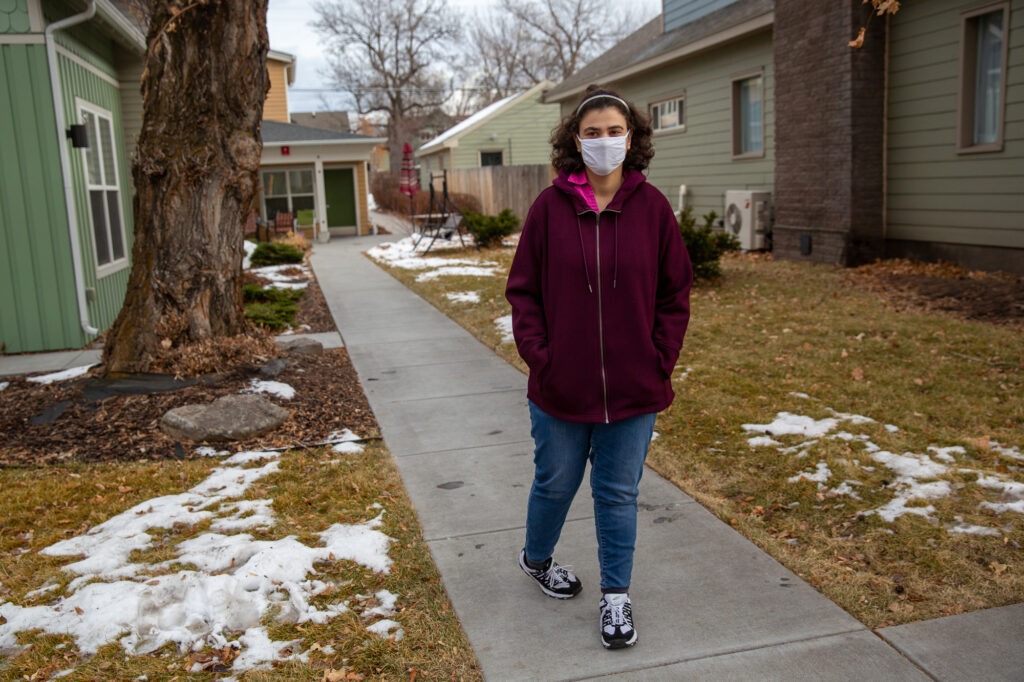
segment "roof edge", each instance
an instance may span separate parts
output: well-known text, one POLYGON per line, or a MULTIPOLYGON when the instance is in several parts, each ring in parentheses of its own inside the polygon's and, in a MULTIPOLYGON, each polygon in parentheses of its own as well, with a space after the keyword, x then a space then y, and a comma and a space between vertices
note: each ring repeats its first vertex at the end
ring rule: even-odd
MULTIPOLYGON (((590 82, 613 82, 642 73, 670 62, 689 57, 753 34, 770 27, 774 24, 774 9, 723 30, 661 54, 595 78, 590 82)), ((546 98, 545 101, 552 103, 559 103, 583 93, 590 83, 583 83, 546 98)))
POLYGON ((97 10, 103 17, 107 21, 123 35, 131 45, 135 47, 141 52, 145 52, 147 45, 145 33, 128 17, 122 11, 109 0, 95 0, 97 10))
MULTIPOLYGON (((455 134, 440 140, 436 138, 416 150, 415 156, 419 156, 421 152, 427 155, 446 149, 457 147, 458 139, 475 130, 502 112, 507 110, 539 91, 545 91, 556 85, 548 80, 543 80, 519 94, 511 97, 507 103, 494 111, 489 115, 473 123, 455 134)), ((545 102, 543 96, 541 101, 545 102)))

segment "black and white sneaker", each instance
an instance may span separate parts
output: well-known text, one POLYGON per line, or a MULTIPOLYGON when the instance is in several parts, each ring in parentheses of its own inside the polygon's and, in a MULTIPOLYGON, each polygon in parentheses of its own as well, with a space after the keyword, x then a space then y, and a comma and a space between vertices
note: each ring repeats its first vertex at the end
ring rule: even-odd
POLYGON ((633 646, 637 641, 637 633, 634 627, 630 599, 626 593, 611 593, 603 595, 600 604, 601 636, 603 647, 610 649, 617 649, 633 646))
POLYGON ((577 595, 582 589, 581 583, 569 569, 555 563, 552 558, 548 558, 543 567, 536 569, 530 567, 526 562, 525 549, 519 553, 518 564, 524 572, 536 581, 540 588, 546 595, 558 599, 568 599, 577 595))

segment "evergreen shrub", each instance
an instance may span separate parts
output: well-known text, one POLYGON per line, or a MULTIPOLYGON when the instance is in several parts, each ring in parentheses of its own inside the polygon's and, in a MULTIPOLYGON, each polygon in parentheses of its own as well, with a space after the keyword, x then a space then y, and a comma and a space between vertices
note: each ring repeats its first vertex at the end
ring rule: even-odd
POLYGON ((519 227, 520 221, 510 209, 504 209, 496 216, 491 216, 467 210, 463 214, 464 224, 467 230, 473 237, 478 247, 485 248, 500 246, 503 238, 512 234, 519 227))
POLYGON ((704 226, 697 227, 697 218, 693 216, 691 207, 687 205, 682 212, 679 219, 680 231, 690 257, 696 279, 713 279, 721 276, 720 260, 723 253, 739 250, 739 241, 732 235, 726 232, 713 230, 712 227, 718 215, 713 211, 703 216, 704 226))
POLYGON ((261 242, 250 257, 250 263, 255 267, 280 264, 295 264, 303 262, 304 254, 302 250, 284 242, 261 242))

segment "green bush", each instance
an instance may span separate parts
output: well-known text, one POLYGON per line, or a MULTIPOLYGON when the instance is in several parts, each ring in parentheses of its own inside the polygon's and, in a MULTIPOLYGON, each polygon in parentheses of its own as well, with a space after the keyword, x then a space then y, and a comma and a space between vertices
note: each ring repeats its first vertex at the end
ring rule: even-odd
POLYGON ((512 234, 519 226, 519 219, 508 209, 504 209, 496 216, 490 216, 466 210, 463 214, 464 224, 467 230, 473 237, 478 247, 485 248, 500 246, 503 238, 512 234))
POLYGON ((292 324, 298 311, 298 302, 302 297, 305 291, 288 289, 270 288, 265 289, 256 284, 245 284, 243 288, 243 298, 246 317, 258 325, 263 326, 275 331, 286 328, 292 324))
POLYGON ((714 210, 703 216, 704 224, 701 228, 696 226, 697 219, 692 215, 692 208, 688 206, 683 210, 679 220, 681 234, 692 263, 695 276, 700 279, 712 279, 721 276, 720 259, 725 252, 738 251, 740 244, 734 236, 726 232, 711 230, 717 215, 714 210))
POLYGON ((301 250, 291 245, 279 242, 263 242, 258 245, 250 257, 250 263, 255 267, 280 264, 303 263, 304 254, 301 250))

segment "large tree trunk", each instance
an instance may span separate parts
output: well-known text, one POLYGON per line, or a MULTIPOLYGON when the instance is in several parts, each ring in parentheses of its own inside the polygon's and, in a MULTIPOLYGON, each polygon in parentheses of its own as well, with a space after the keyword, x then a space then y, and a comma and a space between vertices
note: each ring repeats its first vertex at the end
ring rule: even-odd
POLYGON ((144 118, 132 171, 135 184, 135 237, 132 268, 125 303, 107 338, 104 356, 107 373, 147 371, 159 351, 211 338, 236 335, 246 330, 241 293, 242 229, 258 188, 258 171, 261 151, 260 122, 269 81, 266 71, 268 40, 266 25, 267 0, 199 0, 193 3, 157 0, 154 4, 142 85, 144 118))

